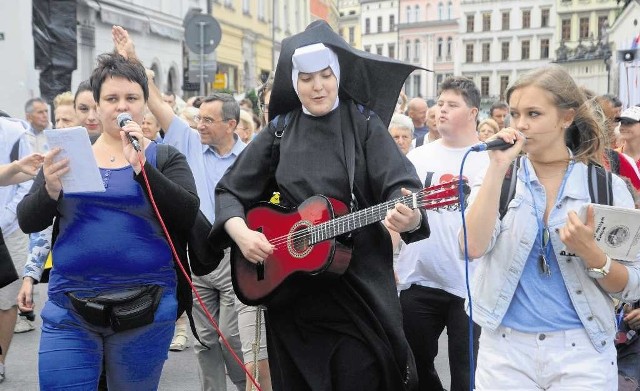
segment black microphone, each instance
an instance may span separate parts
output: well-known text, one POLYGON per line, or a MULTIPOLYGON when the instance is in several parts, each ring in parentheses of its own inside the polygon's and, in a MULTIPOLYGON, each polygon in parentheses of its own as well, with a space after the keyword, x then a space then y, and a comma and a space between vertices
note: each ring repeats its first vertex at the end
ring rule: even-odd
POLYGON ((476 144, 471 147, 471 150, 476 152, 480 151, 493 150, 504 150, 509 148, 515 145, 514 143, 505 142, 502 138, 498 138, 487 142, 483 142, 476 144))
MULTIPOLYGON (((133 121, 130 113, 125 112, 118 114, 117 119, 116 119, 119 127, 122 128, 125 126, 127 122, 132 121, 133 121)), ((126 135, 136 151, 141 151, 141 148, 139 143, 137 139, 133 136, 126 132, 126 135)))

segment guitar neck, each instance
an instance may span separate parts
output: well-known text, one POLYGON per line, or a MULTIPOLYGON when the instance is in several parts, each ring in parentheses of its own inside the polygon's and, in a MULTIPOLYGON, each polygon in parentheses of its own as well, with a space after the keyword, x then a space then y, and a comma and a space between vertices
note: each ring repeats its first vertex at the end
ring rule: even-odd
POLYGON ((313 226, 310 230, 310 242, 313 244, 336 237, 377 222, 384 220, 388 211, 394 208, 396 204, 400 203, 412 209, 420 208, 433 209, 437 209, 443 207, 454 207, 458 204, 457 188, 457 184, 453 183, 445 183, 427 188, 413 194, 404 196, 351 213, 346 215, 340 216, 320 224, 313 226))

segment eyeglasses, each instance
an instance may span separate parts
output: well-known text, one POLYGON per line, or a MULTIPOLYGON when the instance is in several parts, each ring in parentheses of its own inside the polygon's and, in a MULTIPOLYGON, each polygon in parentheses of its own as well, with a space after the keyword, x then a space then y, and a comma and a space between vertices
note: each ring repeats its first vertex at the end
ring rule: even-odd
POLYGON ((260 104, 260 110, 265 113, 268 113, 269 109, 268 111, 268 104, 260 104))
POLYGON ((215 120, 209 117, 202 117, 198 115, 197 115, 193 117, 193 120, 197 123, 201 123, 201 122, 208 126, 218 122, 227 122, 230 120, 223 119, 219 120, 215 120))

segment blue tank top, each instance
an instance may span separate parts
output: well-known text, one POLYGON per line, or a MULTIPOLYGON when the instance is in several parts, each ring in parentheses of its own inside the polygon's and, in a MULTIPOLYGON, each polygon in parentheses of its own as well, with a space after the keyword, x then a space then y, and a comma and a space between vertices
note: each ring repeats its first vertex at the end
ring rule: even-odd
MULTIPOLYGON (((134 180, 134 174, 131 165, 116 169, 99 169, 107 191, 101 192, 64 195, 58 206, 60 216, 59 231, 53 250, 54 267, 52 268, 49 286, 49 294, 80 290, 89 290, 97 292, 144 284, 155 284, 176 289, 176 276, 170 248, 154 213, 151 205, 140 184, 134 180)), ((155 161, 156 145, 152 144, 144 153, 153 157, 150 161, 155 161)))

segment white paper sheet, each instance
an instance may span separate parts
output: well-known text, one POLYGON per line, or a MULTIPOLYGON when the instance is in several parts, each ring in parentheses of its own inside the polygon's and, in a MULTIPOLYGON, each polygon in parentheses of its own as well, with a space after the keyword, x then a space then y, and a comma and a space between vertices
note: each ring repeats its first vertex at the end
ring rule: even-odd
MULTIPOLYGON (((597 245, 602 249, 604 253, 615 259, 630 261, 635 261, 640 251, 640 210, 617 207, 597 204, 593 204, 594 210, 594 218, 595 230, 594 235, 597 245)), ((583 222, 586 222, 587 204, 581 207, 578 213, 583 222)))
POLYGON ((61 148, 61 152, 56 157, 55 162, 65 158, 69 158, 69 172, 60 178, 62 183, 63 191, 68 194, 75 193, 98 192, 105 192, 104 184, 92 150, 91 145, 87 130, 83 127, 71 127, 73 128, 53 129, 45 129, 44 131, 50 149, 61 148))

